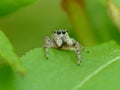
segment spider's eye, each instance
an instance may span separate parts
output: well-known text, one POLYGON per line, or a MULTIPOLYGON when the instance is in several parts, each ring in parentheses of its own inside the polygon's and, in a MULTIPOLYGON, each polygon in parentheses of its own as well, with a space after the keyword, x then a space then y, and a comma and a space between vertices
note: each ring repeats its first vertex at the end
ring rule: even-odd
POLYGON ((66 32, 67 31, 62 31, 62 34, 65 34, 66 32))
POLYGON ((61 31, 57 31, 58 36, 60 33, 61 35, 61 31))

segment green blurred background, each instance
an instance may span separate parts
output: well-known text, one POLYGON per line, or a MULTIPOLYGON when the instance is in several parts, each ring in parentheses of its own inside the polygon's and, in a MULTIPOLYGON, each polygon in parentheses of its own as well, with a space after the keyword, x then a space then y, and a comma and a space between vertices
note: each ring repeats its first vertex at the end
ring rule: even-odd
POLYGON ((43 44, 44 37, 46 36, 50 36, 52 32, 54 29, 58 29, 62 28, 71 29, 71 26, 68 19, 66 14, 63 11, 60 5, 60 0, 51 0, 53 1, 47 0, 39 0, 33 4, 26 7, 22 8, 19 10, 6 16, 0 18, 0 28, 7 36, 12 43, 16 50, 19 55, 21 55, 25 53, 27 51, 34 48, 39 47, 43 44))
MULTIPOLYGON (((0 3, 0 12, 1 10, 0 17, 0 28, 7 36, 12 43, 15 48, 16 52, 21 56, 22 55, 26 52, 34 48, 39 47, 43 44, 44 37, 46 36, 50 36, 53 30, 58 29, 68 29, 71 36, 73 37, 81 43, 86 46, 91 46, 106 42, 110 40, 114 40, 119 43, 120 43, 120 35, 118 27, 114 24, 108 12, 109 9, 107 3, 108 0, 51 0, 23 0, 1 0, 0 3)), ((115 4, 119 9, 120 5, 120 1, 118 0, 112 0, 112 4, 115 4)), ((120 19, 119 16, 118 19, 120 19)))

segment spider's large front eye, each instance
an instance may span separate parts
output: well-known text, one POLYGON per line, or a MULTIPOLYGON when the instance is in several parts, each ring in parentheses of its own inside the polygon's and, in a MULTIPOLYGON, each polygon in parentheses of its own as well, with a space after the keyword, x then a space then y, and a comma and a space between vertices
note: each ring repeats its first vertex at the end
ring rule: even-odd
POLYGON ((62 31, 62 34, 65 34, 66 32, 67 31, 62 31))
POLYGON ((58 36, 60 33, 61 35, 61 31, 57 31, 58 36))

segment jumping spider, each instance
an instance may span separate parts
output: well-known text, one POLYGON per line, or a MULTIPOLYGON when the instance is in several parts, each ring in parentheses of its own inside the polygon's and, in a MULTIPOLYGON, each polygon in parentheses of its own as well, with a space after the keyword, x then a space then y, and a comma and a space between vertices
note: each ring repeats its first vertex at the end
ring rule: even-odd
POLYGON ((55 30, 53 33, 51 41, 49 37, 45 37, 44 48, 45 46, 46 57, 48 60, 48 56, 49 48, 52 47, 60 49, 75 50, 75 51, 77 55, 78 61, 78 65, 80 65, 81 60, 80 59, 81 47, 82 47, 77 41, 72 38, 69 37, 68 32, 67 30, 55 30))

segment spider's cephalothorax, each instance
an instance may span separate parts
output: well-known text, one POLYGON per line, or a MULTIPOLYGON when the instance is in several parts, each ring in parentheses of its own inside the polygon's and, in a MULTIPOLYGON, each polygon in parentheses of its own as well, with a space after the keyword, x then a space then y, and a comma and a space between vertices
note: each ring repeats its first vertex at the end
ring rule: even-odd
POLYGON ((77 55, 78 61, 78 66, 80 63, 80 50, 81 46, 80 45, 77 41, 72 38, 69 37, 67 30, 55 30, 53 33, 51 40, 49 37, 45 37, 44 48, 45 46, 46 56, 47 60, 48 58, 48 52, 50 47, 59 48, 60 49, 75 50, 75 51, 77 55))

